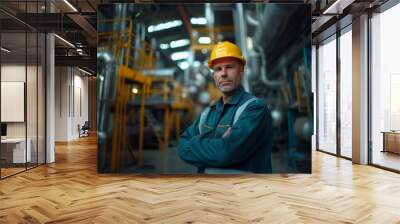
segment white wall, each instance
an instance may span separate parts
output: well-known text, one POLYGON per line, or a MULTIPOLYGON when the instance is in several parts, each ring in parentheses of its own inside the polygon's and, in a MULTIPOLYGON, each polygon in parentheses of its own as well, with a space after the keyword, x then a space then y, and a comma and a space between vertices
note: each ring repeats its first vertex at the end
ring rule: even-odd
MULTIPOLYGON (((16 64, 12 65, 2 65, 1 68, 1 81, 6 82, 14 82, 16 81, 21 82, 25 82, 26 69, 25 65, 21 65, 16 64)), ((7 123, 7 136, 10 137, 25 137, 25 126, 24 122, 10 122, 12 123, 7 123)), ((1 110, 7 110, 7 108, 1 108, 1 110)), ((32 69, 31 67, 28 67, 28 71, 32 69)))
POLYGON ((68 109, 69 105, 68 102, 69 98, 68 93, 69 84, 68 67, 56 67, 55 70, 55 128, 55 141, 68 141, 68 116, 69 118, 68 109))
MULTIPOLYGON (((24 138, 26 136, 30 139, 33 162, 36 162, 36 158, 39 158, 39 163, 44 163, 44 133, 45 135, 44 128, 45 123, 44 118, 44 88, 42 68, 41 66, 36 66, 21 64, 3 64, 1 67, 1 78, 2 82, 5 81, 13 82, 17 81, 26 83, 26 107, 24 102, 24 105, 22 109, 24 114, 26 111, 26 121, 22 122, 7 122, 7 137, 12 138, 24 138), (37 157, 37 152, 40 155, 37 157)), ((1 110, 10 110, 10 108, 1 108, 1 110)), ((8 96, 2 96, 3 98, 8 96)))
POLYGON ((78 128, 78 124, 83 125, 88 119, 88 78, 81 72, 78 69, 70 67, 56 67, 56 82, 55 105, 56 126, 55 141, 67 141, 79 138, 78 128))
MULTIPOLYGON (((28 73, 28 78, 32 73, 36 74, 36 68, 32 66, 27 66, 27 69, 25 65, 12 64, 7 65, 1 65, 1 81, 10 81, 26 82, 25 78, 26 74, 26 69, 28 73)), ((25 122, 7 122, 7 137, 25 137, 25 122)), ((26 89, 28 90, 27 95, 28 99, 27 100, 28 103, 32 102, 32 97, 36 98, 36 89, 26 89), (28 91, 33 90, 33 92, 28 91)), ((33 117, 29 116, 32 114, 27 113, 28 121, 32 121, 33 117)), ((7 108, 1 108, 1 110, 7 110, 7 108)), ((37 114, 34 114, 35 119, 37 114)), ((29 128, 33 125, 28 125, 29 128)), ((36 104, 35 107, 36 109, 36 104)))

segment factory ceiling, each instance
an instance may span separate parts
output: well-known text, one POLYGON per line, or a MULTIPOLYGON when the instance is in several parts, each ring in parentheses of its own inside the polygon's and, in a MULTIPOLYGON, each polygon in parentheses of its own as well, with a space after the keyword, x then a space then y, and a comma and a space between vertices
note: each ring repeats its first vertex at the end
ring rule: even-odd
MULTIPOLYGON (((133 2, 131 1, 101 0, 51 0, 52 13, 49 13, 50 9, 45 5, 45 1, 35 1, 1 0, 0 5, 0 24, 2 32, 16 33, 27 28, 33 31, 57 33, 62 38, 56 38, 56 56, 60 56, 55 62, 60 65, 68 62, 68 57, 76 57, 72 61, 78 65, 80 59, 93 70, 96 70, 95 60, 96 56, 97 7, 102 4, 121 2, 133 2), (76 52, 77 48, 82 49, 81 54, 76 52), (64 41, 65 40, 75 46, 73 47, 64 41)), ((173 28, 146 34, 146 39, 150 41, 155 38, 157 47, 167 66, 175 66, 179 60, 175 61, 171 60, 171 56, 174 52, 187 50, 189 46, 183 41, 179 42, 182 46, 171 48, 166 46, 177 40, 188 40, 193 42, 193 31, 207 25, 192 24, 190 18, 202 18, 206 16, 206 4, 177 4, 156 4, 140 4, 137 16, 133 18, 148 26, 158 24, 167 21, 181 21, 183 24, 173 28), (162 50, 160 44, 164 44, 162 50)), ((313 25, 312 29, 313 39, 317 39, 329 35, 327 30, 340 18, 344 18, 347 14, 368 9, 373 9, 387 0, 343 0, 331 13, 335 1, 305 0, 296 2, 303 2, 312 4, 313 25)), ((215 26, 225 27, 234 26, 234 19, 231 11, 233 3, 213 3, 213 10, 215 15, 214 22, 215 26)), ((292 38, 286 33, 281 33, 279 30, 302 29, 295 27, 281 27, 274 33, 279 35, 267 35, 270 39, 265 41, 271 55, 275 55, 287 46, 282 46, 278 43, 286 43, 291 41, 278 41, 287 38, 292 38)), ((235 41, 235 32, 230 30, 219 33, 219 39, 235 41)), ((301 13, 293 13, 292 17, 284 19, 288 21, 301 19, 301 13)), ((248 33, 252 36, 257 30, 255 26, 249 26, 248 33)), ((196 51, 196 56, 201 60, 205 60, 206 56, 196 51)), ((286 3, 294 1, 267 1, 274 2, 286 3)), ((252 4, 245 7, 251 11, 252 4)), ((112 10, 112 7, 108 7, 103 10, 112 10)), ((113 11, 103 12, 112 15, 113 11)), ((283 26, 291 25, 284 22, 283 26)))

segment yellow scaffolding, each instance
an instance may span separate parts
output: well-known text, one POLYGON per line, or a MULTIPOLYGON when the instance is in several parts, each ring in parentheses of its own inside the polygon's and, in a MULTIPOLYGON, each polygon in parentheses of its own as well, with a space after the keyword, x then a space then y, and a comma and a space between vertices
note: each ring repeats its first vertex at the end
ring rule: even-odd
POLYGON ((133 117, 138 113, 139 119, 138 156, 137 161, 138 165, 143 165, 143 160, 144 126, 146 115, 145 111, 146 105, 146 98, 156 94, 161 94, 163 100, 176 99, 171 103, 167 104, 153 105, 156 108, 163 110, 163 132, 161 137, 155 130, 154 132, 158 141, 160 149, 168 148, 171 126, 174 122, 177 140, 179 140, 180 126, 180 111, 185 110, 192 113, 192 104, 191 100, 183 96, 183 88, 175 83, 178 86, 172 91, 167 86, 174 81, 170 78, 158 77, 143 74, 139 70, 148 69, 154 69, 155 65, 154 48, 145 41, 141 41, 141 49, 134 49, 132 43, 135 36, 133 32, 133 23, 131 19, 112 20, 100 20, 99 24, 106 23, 110 24, 119 23, 127 23, 127 30, 104 32, 98 32, 98 38, 99 42, 111 47, 115 55, 117 68, 116 95, 113 105, 113 126, 111 160, 111 171, 115 172, 119 171, 121 158, 121 150, 127 149, 127 138, 126 131, 127 121, 133 117), (140 99, 139 107, 137 112, 137 106, 127 108, 128 101, 133 101, 138 95, 140 99), (158 88, 156 84, 162 82, 162 88, 158 88), (136 57, 132 59, 132 49, 136 57), (136 88, 135 92, 132 91, 136 88))
POLYGON ((117 59, 116 63, 117 65, 117 74, 116 97, 113 106, 114 115, 113 120, 112 151, 111 149, 111 172, 117 172, 120 166, 121 149, 126 149, 126 135, 127 113, 127 105, 128 99, 132 96, 131 91, 132 87, 131 86, 132 83, 137 83, 141 85, 141 97, 139 113, 140 120, 139 141, 138 152, 139 150, 138 163, 142 164, 143 143, 144 121, 144 116, 145 106, 144 101, 146 92, 148 92, 151 81, 150 79, 139 72, 129 67, 129 63, 131 60, 132 41, 134 37, 133 28, 133 23, 131 19, 114 19, 112 20, 100 20, 98 24, 105 23, 128 23, 128 29, 121 31, 102 32, 98 33, 98 38, 99 42, 106 41, 108 46, 113 46, 113 52, 117 59), (122 62, 118 61, 123 51, 124 51, 122 62))

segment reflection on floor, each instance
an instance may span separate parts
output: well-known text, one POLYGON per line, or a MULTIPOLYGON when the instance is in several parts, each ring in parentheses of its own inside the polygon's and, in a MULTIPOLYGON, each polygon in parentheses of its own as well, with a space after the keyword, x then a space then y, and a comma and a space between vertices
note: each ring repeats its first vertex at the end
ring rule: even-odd
POLYGON ((25 166, 25 164, 1 164, 2 166, 0 171, 1 175, 1 178, 4 178, 11 175, 21 172, 26 170, 26 167, 29 169, 36 166, 36 163, 29 163, 25 166))
POLYGON ((400 171, 400 155, 395 153, 389 152, 374 151, 373 158, 373 164, 374 164, 386 167, 400 171))
POLYGON ((181 160, 178 156, 177 152, 177 148, 170 148, 165 150, 153 149, 145 149, 143 152, 143 165, 139 167, 135 166, 135 167, 132 166, 123 170, 123 173, 142 173, 165 174, 193 174, 197 173, 196 167, 190 165, 181 160))
MULTIPOLYGON (((131 166, 122 170, 123 173, 142 173, 165 174, 197 174, 197 168, 181 160, 178 155, 176 147, 172 147, 166 150, 152 149, 145 149, 143 152, 143 165, 139 167, 135 167, 131 166)), ((287 154, 282 152, 272 152, 272 163, 273 173, 291 173, 291 169, 288 163, 287 154)))
POLYGON ((25 170, 25 166, 24 168, 1 168, 1 178, 3 178, 11 175, 25 170))

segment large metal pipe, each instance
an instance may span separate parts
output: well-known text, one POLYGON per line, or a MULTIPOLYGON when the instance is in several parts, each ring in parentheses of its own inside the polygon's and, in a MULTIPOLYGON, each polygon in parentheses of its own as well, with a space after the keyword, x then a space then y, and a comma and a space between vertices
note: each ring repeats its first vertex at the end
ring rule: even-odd
POLYGON ((260 68, 261 76, 261 80, 267 87, 272 88, 280 88, 281 84, 282 86, 284 82, 284 80, 272 80, 268 77, 267 70, 266 71, 267 66, 266 64, 267 60, 265 56, 264 50, 262 47, 258 46, 255 49, 260 53, 261 59, 261 70, 260 68))
POLYGON ((269 4, 264 7, 264 11, 261 17, 260 25, 256 31, 254 37, 254 41, 255 45, 261 46, 265 48, 273 44, 274 38, 268 35, 276 35, 286 31, 281 27, 285 24, 284 22, 291 18, 295 10, 288 10, 288 8, 278 4, 269 4))
POLYGON ((250 25, 258 27, 260 24, 260 22, 256 19, 255 19, 252 17, 250 12, 248 11, 247 10, 246 16, 246 20, 250 25))
MULTIPOLYGON (((115 96, 115 89, 116 69, 115 58, 112 52, 109 51, 99 50, 97 54, 98 64, 97 73, 98 71, 98 94, 97 113, 98 135, 99 148, 98 153, 98 167, 103 169, 107 169, 107 164, 110 160, 106 158, 110 148, 108 143, 110 138, 112 134, 112 130, 110 125, 111 121, 111 112, 110 99, 113 99, 115 96)), ((107 172, 107 170, 98 170, 101 172, 107 172)))

